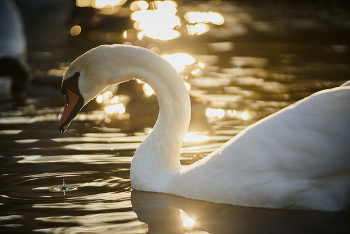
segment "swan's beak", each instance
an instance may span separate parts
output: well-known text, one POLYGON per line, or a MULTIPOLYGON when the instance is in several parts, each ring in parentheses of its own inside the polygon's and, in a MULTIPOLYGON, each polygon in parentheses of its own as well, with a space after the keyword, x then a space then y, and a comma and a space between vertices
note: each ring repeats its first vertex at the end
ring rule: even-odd
POLYGON ((65 132, 74 118, 79 112, 82 107, 84 102, 82 97, 73 92, 69 89, 67 88, 64 94, 65 98, 66 98, 65 105, 60 121, 58 126, 61 133, 65 132))

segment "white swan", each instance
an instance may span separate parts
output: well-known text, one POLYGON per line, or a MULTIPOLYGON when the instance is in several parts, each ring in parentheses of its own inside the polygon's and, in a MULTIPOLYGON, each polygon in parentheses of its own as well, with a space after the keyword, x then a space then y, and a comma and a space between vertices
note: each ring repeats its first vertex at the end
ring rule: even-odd
POLYGON ((27 68, 25 64, 26 50, 26 40, 21 16, 18 8, 13 1, 5 0, 0 0, 0 78, 3 76, 8 76, 12 78, 11 92, 14 100, 16 104, 23 104, 24 99, 26 96, 24 89, 28 79, 29 75, 27 68))
POLYGON ((350 200, 350 87, 346 86, 322 91, 296 103, 258 122, 247 128, 210 155, 185 168, 181 167, 179 158, 184 136, 187 130, 190 118, 190 102, 188 93, 180 77, 173 67, 157 55, 145 49, 130 46, 114 45, 104 45, 91 50, 76 59, 67 70, 64 76, 61 91, 66 97, 66 104, 59 125, 59 131, 64 132, 81 108, 107 86, 135 78, 145 81, 153 88, 159 100, 160 110, 159 116, 153 130, 142 143, 136 151, 131 164, 131 184, 133 189, 174 194, 189 198, 213 202, 255 207, 276 208, 309 209, 328 211, 345 210, 350 200))

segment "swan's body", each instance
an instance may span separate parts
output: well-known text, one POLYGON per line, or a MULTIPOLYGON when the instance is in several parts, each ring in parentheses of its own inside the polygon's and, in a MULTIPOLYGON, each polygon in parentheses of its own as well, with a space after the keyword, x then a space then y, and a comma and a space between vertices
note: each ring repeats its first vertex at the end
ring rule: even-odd
POLYGON ((19 10, 15 4, 12 0, 0 0, 0 57, 5 56, 12 56, 19 59, 23 60, 26 52, 26 41, 24 33, 23 25, 21 17, 19 10))
POLYGON ((346 209, 350 199, 350 87, 346 86, 322 91, 296 103, 250 126, 213 153, 189 166, 182 168, 179 161, 181 147, 190 119, 190 102, 188 93, 179 75, 166 61, 150 51, 136 47, 115 45, 111 46, 100 46, 84 54, 74 61, 65 73, 61 92, 69 99, 62 116, 59 127, 64 132, 80 108, 107 86, 134 78, 140 79, 148 83, 154 90, 160 103, 160 113, 153 130, 136 151, 131 166, 131 184, 134 189, 157 192, 169 193, 189 198, 213 202, 255 207, 276 208, 311 209, 333 211, 346 209))
POLYGON ((27 69, 25 65, 26 45, 26 40, 21 16, 19 10, 15 4, 12 0, 0 0, 0 78, 3 76, 8 76, 12 77, 12 85, 11 90, 14 100, 20 103, 22 102, 25 96, 24 87, 28 79, 28 73, 27 69))

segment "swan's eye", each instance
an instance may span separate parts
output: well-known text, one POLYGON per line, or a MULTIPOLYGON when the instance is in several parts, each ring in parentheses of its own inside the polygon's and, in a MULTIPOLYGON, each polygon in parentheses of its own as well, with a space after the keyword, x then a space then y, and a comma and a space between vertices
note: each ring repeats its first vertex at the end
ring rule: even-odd
POLYGON ((62 81, 61 90, 61 94, 67 96, 67 89, 68 89, 77 94, 79 94, 78 79, 80 76, 80 72, 75 72, 74 75, 62 81))
POLYGON ((65 87, 62 87, 61 90, 61 94, 65 96, 67 95, 67 93, 65 87))

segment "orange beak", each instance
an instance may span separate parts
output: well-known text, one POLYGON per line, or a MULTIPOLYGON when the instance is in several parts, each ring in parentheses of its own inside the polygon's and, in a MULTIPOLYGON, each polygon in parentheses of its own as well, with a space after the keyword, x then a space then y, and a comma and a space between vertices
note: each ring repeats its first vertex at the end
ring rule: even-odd
POLYGON ((71 91, 72 90, 67 89, 67 91, 65 97, 66 98, 65 105, 61 118, 58 125, 59 129, 61 133, 65 132, 76 115, 77 115, 80 110, 82 106, 82 98, 78 95, 71 91))

